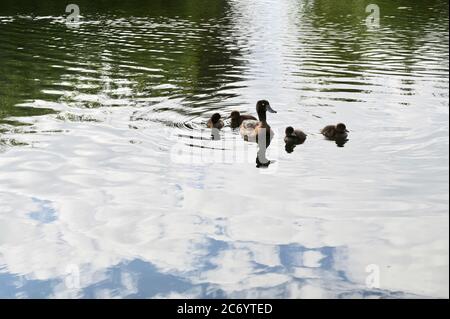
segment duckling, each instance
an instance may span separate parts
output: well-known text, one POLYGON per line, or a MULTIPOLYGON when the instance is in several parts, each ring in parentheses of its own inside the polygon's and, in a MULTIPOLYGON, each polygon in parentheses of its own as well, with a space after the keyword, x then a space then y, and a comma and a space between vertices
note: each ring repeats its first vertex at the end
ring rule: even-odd
POLYGON ((286 135, 285 140, 284 138, 286 144, 291 144, 298 145, 302 144, 306 141, 307 137, 307 134, 300 130, 296 130, 292 127, 287 127, 286 130, 286 135))
POLYGON ((307 138, 307 134, 300 130, 296 130, 292 127, 287 127, 286 130, 286 135, 284 140, 285 142, 285 148, 286 152, 290 154, 291 153, 293 152, 297 145, 301 145, 305 142, 307 138))
POLYGON ((332 140, 343 140, 347 139, 349 131, 347 129, 345 124, 341 123, 340 123, 336 125, 330 125, 323 128, 321 132, 327 139, 332 140))
POLYGON ((278 113, 274 110, 273 110, 270 104, 267 100, 262 100, 257 102, 256 110, 258 114, 259 120, 244 120, 240 127, 240 132, 245 141, 254 142, 259 143, 259 136, 265 132, 266 143, 265 147, 268 147, 274 135, 274 133, 270 126, 267 122, 267 111, 271 113, 278 113))
POLYGON ((241 115, 239 111, 233 111, 231 114, 230 119, 231 117, 231 128, 234 129, 239 128, 244 121, 249 120, 256 120, 258 119, 253 116, 249 115, 241 115))
POLYGON ((207 124, 207 127, 213 129, 217 129, 219 130, 223 128, 224 127, 224 123, 220 114, 218 113, 216 113, 212 115, 207 124))

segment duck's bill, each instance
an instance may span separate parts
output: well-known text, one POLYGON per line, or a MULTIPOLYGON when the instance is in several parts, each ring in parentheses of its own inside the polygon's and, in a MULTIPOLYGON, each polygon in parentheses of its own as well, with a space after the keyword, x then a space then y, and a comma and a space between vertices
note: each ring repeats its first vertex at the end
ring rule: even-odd
POLYGON ((345 132, 347 133, 351 132, 350 131, 346 129, 345 132))
POLYGON ((276 111, 269 105, 267 105, 267 110, 271 113, 277 113, 277 111, 276 111))

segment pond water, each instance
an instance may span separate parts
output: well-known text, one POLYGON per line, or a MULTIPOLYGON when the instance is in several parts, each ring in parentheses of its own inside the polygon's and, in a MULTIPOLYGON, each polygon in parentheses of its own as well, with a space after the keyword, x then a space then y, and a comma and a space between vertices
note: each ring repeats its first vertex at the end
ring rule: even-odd
POLYGON ((38 5, 29 0, 1 0, 0 9, 0 298, 394 298, 449 297, 449 72, 448 1, 364 0, 219 0, 111 1, 93 4, 86 0, 77 0, 81 15, 80 26, 66 25, 65 6, 53 0, 38 5), (211 140, 209 132, 204 130, 208 118, 217 111, 226 117, 234 110, 254 115, 257 100, 267 99, 278 112, 267 117, 276 135, 266 154, 274 163, 266 169, 255 168, 256 145, 245 142, 227 126, 220 134, 220 140, 211 140), (342 148, 320 136, 321 127, 345 121, 350 131, 350 139, 342 148), (308 135, 307 142, 286 153, 283 137, 287 125, 303 129, 308 135), (380 26, 368 27, 366 6, 374 2, 380 7, 380 26))

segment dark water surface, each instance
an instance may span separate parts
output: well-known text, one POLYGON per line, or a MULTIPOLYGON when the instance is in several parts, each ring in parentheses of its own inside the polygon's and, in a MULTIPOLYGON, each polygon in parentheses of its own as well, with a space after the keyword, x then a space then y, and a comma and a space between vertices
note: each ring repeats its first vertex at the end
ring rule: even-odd
POLYGON ((79 28, 67 27, 65 8, 57 1, 0 1, 0 297, 98 298, 107 297, 233 297, 272 298, 449 297, 449 94, 449 1, 389 0, 239 0, 91 1, 77 1, 82 17, 79 28), (216 142, 201 130, 212 113, 221 112, 225 117, 233 110, 254 114, 258 99, 268 99, 279 114, 268 115, 276 136, 266 156, 276 161, 267 169, 255 169, 256 145, 243 143, 238 134, 227 127, 216 142), (352 132, 344 148, 321 138, 320 127, 344 121, 352 132), (288 154, 283 143, 284 128, 291 124, 309 134, 307 142, 288 154), (381 27, 368 30, 366 6, 375 2, 381 9, 381 27), (379 273, 379 288, 366 283, 379 273))

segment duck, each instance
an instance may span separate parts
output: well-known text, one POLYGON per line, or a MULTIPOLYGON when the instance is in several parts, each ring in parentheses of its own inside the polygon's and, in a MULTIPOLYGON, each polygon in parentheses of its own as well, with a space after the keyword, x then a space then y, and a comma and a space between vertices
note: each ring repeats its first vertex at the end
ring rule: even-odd
POLYGON ((346 140, 348 136, 349 131, 347 129, 346 125, 342 123, 340 123, 336 125, 331 125, 327 126, 321 130, 321 134, 325 136, 327 139, 332 140, 346 140))
POLYGON ((298 145, 302 144, 306 141, 307 137, 307 134, 300 130, 295 130, 292 126, 288 126, 285 131, 286 135, 284 140, 286 144, 291 144, 298 145))
POLYGON ((213 129, 217 129, 219 130, 223 128, 224 127, 224 123, 222 119, 222 116, 218 113, 214 113, 216 114, 213 114, 207 123, 207 127, 213 129))
POLYGON ((231 125, 230 125, 232 129, 236 129, 240 127, 244 121, 248 120, 252 120, 256 121, 257 119, 257 118, 251 115, 243 115, 238 111, 233 111, 231 114, 230 119, 231 117, 231 125))
POLYGON ((259 137, 262 133, 266 132, 266 147, 268 147, 274 135, 274 133, 270 126, 267 122, 267 112, 273 113, 277 113, 271 106, 267 100, 261 100, 257 102, 256 108, 258 115, 259 120, 245 120, 241 123, 240 128, 240 133, 244 140, 250 142, 254 142, 259 143, 259 137))
POLYGON ((307 134, 300 130, 296 130, 292 127, 290 126, 286 128, 286 135, 284 140, 285 142, 285 148, 286 152, 290 154, 291 153, 293 152, 297 145, 301 145, 305 142, 307 138, 307 134))

